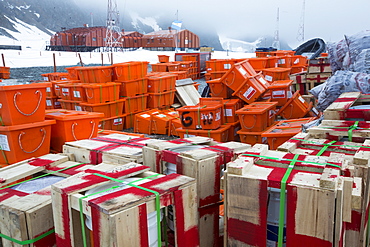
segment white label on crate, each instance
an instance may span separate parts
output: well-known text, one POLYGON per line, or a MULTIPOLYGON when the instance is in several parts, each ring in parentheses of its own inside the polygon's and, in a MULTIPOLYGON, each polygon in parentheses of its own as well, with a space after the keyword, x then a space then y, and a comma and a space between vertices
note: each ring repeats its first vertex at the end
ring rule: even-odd
POLYGON ((61 87, 59 85, 55 85, 55 89, 59 89, 61 87))
POLYGON ((231 68, 231 64, 224 64, 224 69, 230 69, 231 68))
POLYGON ((48 81, 48 77, 43 77, 44 82, 45 81, 48 81))
POLYGON ((151 116, 148 114, 142 114, 144 115, 139 115, 144 118, 149 118, 151 116))
POLYGON ((292 98, 292 91, 288 91, 287 94, 287 98, 292 98))
POLYGON ((121 125, 123 123, 122 118, 118 118, 113 120, 113 125, 121 125))
POLYGON ((80 106, 75 106, 75 110, 78 111, 82 111, 82 107, 80 106))
POLYGON ((224 109, 224 115, 227 116, 233 116, 233 112, 232 109, 224 109))
POLYGON ((69 89, 67 88, 62 88, 62 94, 64 95, 68 95, 69 93, 69 89))
POLYGON ((207 70, 211 71, 213 69, 211 68, 207 68, 207 70))
POLYGON ((317 115, 319 115, 319 113, 315 107, 312 107, 312 111, 317 115))
POLYGON ((272 76, 266 75, 265 74, 265 79, 268 81, 272 82, 273 78, 272 76))
MULTIPOLYGON (((262 77, 260 77, 259 80, 262 84, 266 85, 268 82, 262 77)), ((271 79, 272 79, 272 78, 271 77, 271 79)))
POLYGON ((74 97, 77 98, 81 98, 81 95, 79 91, 73 91, 74 97))
POLYGON ((305 103, 305 101, 300 95, 298 99, 303 103, 305 103))
POLYGON ((53 104, 56 106, 60 106, 62 104, 58 101, 57 101, 53 104))
POLYGON ((46 100, 46 105, 48 106, 52 106, 52 104, 51 100, 46 100))
POLYGON ((8 151, 10 151, 9 142, 8 144, 8 139, 7 135, 1 135, 0 133, 0 146, 1 150, 8 151))
POLYGON ((46 92, 51 92, 51 88, 50 87, 46 87, 46 92))
POLYGON ((221 119, 221 112, 216 112, 215 121, 217 121, 221 119))
POLYGON ((175 115, 179 114, 175 111, 171 111, 173 112, 168 112, 167 114, 171 115, 175 115))
POLYGON ((100 128, 101 129, 103 125, 100 123, 99 122, 98 128, 100 128))
POLYGON ((68 78, 64 77, 62 77, 61 80, 68 80, 68 78))
POLYGON ((277 91, 273 91, 272 94, 272 98, 285 98, 285 90, 275 90, 277 91))
POLYGON ((285 59, 279 59, 278 62, 280 64, 285 64, 285 59))
POLYGON ((248 73, 247 72, 243 67, 239 67, 238 69, 240 73, 244 76, 248 73))
POLYGON ((253 87, 249 87, 249 89, 242 95, 248 100, 250 100, 256 92, 256 91, 253 87))
POLYGON ((297 58, 294 62, 294 64, 298 64, 299 62, 299 58, 297 58))
POLYGON ((163 114, 159 114, 156 116, 163 118, 165 118, 167 116, 163 114))
POLYGON ((184 138, 195 137, 197 135, 185 134, 184 133, 184 138))

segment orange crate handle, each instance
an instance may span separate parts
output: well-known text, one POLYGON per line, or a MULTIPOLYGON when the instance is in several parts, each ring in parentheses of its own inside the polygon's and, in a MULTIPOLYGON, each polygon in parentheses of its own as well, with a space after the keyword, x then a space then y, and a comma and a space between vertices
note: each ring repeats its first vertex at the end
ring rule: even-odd
MULTIPOLYGON (((77 141, 80 140, 76 138, 75 131, 75 126, 79 124, 75 122, 76 123, 73 123, 71 127, 72 130, 72 134, 75 140, 77 141)), ((90 124, 92 124, 92 129, 90 135, 88 139, 92 139, 91 138, 93 134, 95 129, 95 125, 96 125, 94 121, 90 121, 90 124)), ((82 139, 87 139, 85 138, 84 138, 82 139)))
POLYGON ((117 66, 115 67, 116 71, 116 75, 119 77, 121 77, 123 73, 123 71, 122 73, 123 69, 121 66, 117 66))
MULTIPOLYGON (((215 93, 214 97, 215 96, 217 96, 221 95, 221 94, 224 90, 224 89, 223 87, 219 93, 215 93)), ((210 86, 214 88, 217 87, 215 85, 211 84, 210 86)), ((214 91, 213 90, 213 92, 214 92, 214 91)))
POLYGON ((42 97, 42 92, 38 90, 37 91, 36 89, 35 94, 39 94, 39 98, 36 108, 30 113, 29 114, 25 113, 19 109, 19 108, 16 102, 17 96, 18 95, 22 95, 20 94, 22 93, 18 92, 14 94, 13 102, 15 107, 18 111, 20 113, 23 115, 27 116, 31 116, 32 115, 38 110, 43 96, 42 97))
POLYGON ((20 134, 19 133, 18 140, 19 146, 23 152, 28 153, 28 154, 33 153, 39 149, 43 144, 45 140, 46 136, 46 132, 44 128, 43 128, 39 130, 42 131, 43 131, 43 135, 42 139, 40 143, 34 150, 30 151, 26 151, 23 147, 21 140, 22 136, 26 134, 23 130, 20 134))
POLYGON ((85 88, 86 96, 88 99, 93 99, 94 97, 94 90, 91 88, 87 87, 85 88), (92 96, 89 96, 88 91, 89 88, 92 92, 92 96))
POLYGON ((105 77, 107 77, 107 78, 111 76, 112 74, 110 71, 110 70, 101 69, 101 70, 105 77), (107 72, 108 70, 108 74, 107 72))
POLYGON ((252 126, 250 127, 249 127, 244 124, 244 116, 246 115, 241 115, 242 121, 241 122, 244 128, 247 129, 253 129, 255 126, 257 122, 257 118, 256 115, 253 115, 254 119, 254 122, 252 126))

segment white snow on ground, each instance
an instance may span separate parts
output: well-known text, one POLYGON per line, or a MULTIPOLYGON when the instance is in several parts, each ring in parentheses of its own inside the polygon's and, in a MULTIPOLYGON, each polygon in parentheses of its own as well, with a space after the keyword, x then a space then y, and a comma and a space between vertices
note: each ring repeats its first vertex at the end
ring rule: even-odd
MULTIPOLYGON (((11 39, 4 36, 0 36, 0 44, 5 45, 19 45, 22 47, 22 51, 14 50, 0 50, 5 59, 5 66, 13 68, 47 66, 54 66, 53 55, 54 53, 55 55, 56 66, 73 66, 78 65, 80 61, 78 53, 72 52, 44 51, 46 46, 50 40, 50 36, 34 26, 30 25, 17 19, 18 23, 11 21, 19 32, 20 33, 8 30, 7 31, 18 40, 11 39)), ((158 55, 170 55, 170 61, 174 61, 174 51, 150 51, 142 49, 135 50, 137 51, 119 52, 113 52, 113 62, 115 63, 131 61, 147 61, 151 63, 158 63, 158 55)), ((254 57, 255 53, 216 51, 212 54, 212 59, 220 59, 245 58, 254 57)), ((83 64, 102 64, 102 59, 101 52, 82 52, 80 54, 83 64)), ((103 64, 111 64, 110 57, 111 53, 107 52, 103 52, 103 64)))

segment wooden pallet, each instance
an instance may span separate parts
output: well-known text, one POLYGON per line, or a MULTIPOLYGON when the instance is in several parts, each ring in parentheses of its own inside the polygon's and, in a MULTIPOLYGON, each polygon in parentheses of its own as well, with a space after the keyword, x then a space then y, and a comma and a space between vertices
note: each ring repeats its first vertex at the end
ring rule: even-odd
POLYGON ((365 105, 370 105, 370 95, 366 94, 361 94, 361 92, 348 92, 340 95, 324 112, 324 118, 328 120, 337 120, 356 119, 366 121, 370 120, 370 109, 349 109, 354 106, 365 105))
POLYGON ((184 106, 193 106, 198 104, 199 102, 199 98, 201 97, 197 89, 195 88, 194 83, 191 78, 186 78, 188 79, 177 80, 176 83, 176 95, 180 103, 184 106))
MULTIPOLYGON (((310 246, 314 243, 318 246, 342 246, 338 243, 345 238, 347 246, 363 246, 363 240, 360 236, 366 228, 362 232, 350 230, 352 226, 361 227, 361 218, 364 214, 363 202, 362 178, 356 177, 342 177, 341 172, 346 161, 336 158, 299 155, 293 169, 288 177, 286 189, 286 236, 287 246, 310 246), (335 167, 328 164, 329 162, 340 167, 335 167), (361 217, 352 217, 359 214, 361 217)), ((288 167, 292 165, 294 154, 268 150, 266 145, 259 144, 253 147, 246 155, 242 155, 233 162, 228 163, 225 175, 225 228, 225 246, 240 246, 244 245, 257 246, 266 246, 269 196, 269 188, 275 188, 280 189, 282 179, 286 173, 288 167)))
MULTIPOLYGON (((11 239, 2 238, 2 246, 55 246, 54 224, 52 218, 51 190, 50 186, 32 193, 23 192, 9 188, 2 188, 0 195, 0 232, 11 239), (37 240, 38 236, 41 239, 37 240)), ((0 178, 2 186, 11 184, 20 179, 28 179, 30 176, 45 173, 51 173, 55 176, 67 177, 85 170, 93 166, 70 161, 68 155, 58 154, 48 154, 43 156, 14 164, 0 169, 0 178)))
MULTIPOLYGON (((53 210, 57 242, 58 246, 83 246, 83 240, 82 229, 87 230, 85 223, 80 218, 82 212, 83 219, 90 215, 92 222, 91 238, 95 247, 104 246, 148 246, 147 214, 156 211, 155 206, 156 196, 151 192, 135 187, 114 191, 98 197, 90 199, 83 194, 88 190, 110 182, 110 178, 122 180, 129 177, 146 177, 157 174, 148 171, 149 167, 134 163, 130 163, 118 166, 107 163, 98 165, 82 174, 78 174, 62 181, 52 187, 53 210), (99 174, 107 176, 102 178, 99 174)), ((197 219, 197 209, 195 179, 175 174, 166 176, 161 175, 149 178, 151 181, 140 184, 140 186, 159 193, 160 209, 170 205, 174 205, 175 246, 199 246, 197 219)), ((87 246, 91 246, 87 237, 87 246)))

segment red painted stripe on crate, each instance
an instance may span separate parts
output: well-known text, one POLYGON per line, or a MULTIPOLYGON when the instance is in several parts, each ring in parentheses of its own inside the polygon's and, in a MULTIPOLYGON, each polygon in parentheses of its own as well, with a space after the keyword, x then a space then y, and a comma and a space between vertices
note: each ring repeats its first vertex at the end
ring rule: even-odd
MULTIPOLYGON (((82 171, 80 169, 87 165, 88 164, 82 164, 77 166, 76 166, 72 168, 70 168, 66 170, 61 171, 60 173, 68 175, 72 175, 71 176, 76 174, 82 171)), ((52 171, 57 171, 61 169, 61 167, 48 167, 47 170, 52 171)))
MULTIPOLYGON (((56 243, 56 238, 55 233, 52 233, 35 242, 32 246, 35 247, 54 247, 56 243)), ((42 235, 51 230, 53 229, 50 229, 46 231, 34 236, 33 238, 37 238, 37 237, 42 235)))
POLYGON ((63 234, 64 236, 59 235, 61 234, 56 233, 56 240, 57 246, 70 247, 72 247, 71 231, 70 226, 70 221, 71 221, 69 213, 69 195, 67 194, 61 194, 61 198, 62 206, 61 204, 62 212, 62 219, 60 219, 62 222, 63 234))
POLYGON ((140 234, 139 239, 140 237, 140 246, 145 247, 145 246, 149 246, 148 229, 149 231, 148 226, 147 213, 146 204, 144 204, 139 206, 139 226, 140 234))
POLYGON ((30 165, 35 166, 42 167, 42 166, 46 167, 53 163, 55 161, 51 160, 43 159, 39 158, 35 158, 28 162, 30 165))
POLYGON ((157 151, 156 149, 155 154, 155 171, 153 172, 161 173, 162 171, 161 172, 162 161, 163 151, 157 151))
MULTIPOLYGON (((93 232, 92 230, 93 235, 94 247, 103 247, 105 246, 101 246, 100 242, 101 230, 100 218, 100 212, 98 209, 91 207, 91 214, 92 226, 93 232)), ((87 235, 86 237, 88 237, 87 235)))

